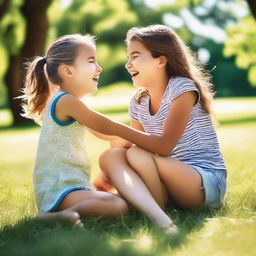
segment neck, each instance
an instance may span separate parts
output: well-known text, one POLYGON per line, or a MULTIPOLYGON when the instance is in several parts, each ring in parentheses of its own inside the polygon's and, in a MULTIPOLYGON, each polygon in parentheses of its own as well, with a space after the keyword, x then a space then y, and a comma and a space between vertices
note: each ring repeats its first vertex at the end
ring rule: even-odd
POLYGON ((152 79, 152 81, 148 87, 147 88, 149 92, 151 98, 151 102, 158 101, 162 102, 161 101, 161 100, 166 89, 169 79, 166 73, 163 74, 159 76, 156 76, 156 79, 152 79))
POLYGON ((60 90, 63 91, 64 91, 78 98, 81 98, 80 94, 79 96, 78 93, 72 88, 75 88, 75 85, 73 85, 69 82, 70 83, 63 82, 61 86, 60 85, 60 90))

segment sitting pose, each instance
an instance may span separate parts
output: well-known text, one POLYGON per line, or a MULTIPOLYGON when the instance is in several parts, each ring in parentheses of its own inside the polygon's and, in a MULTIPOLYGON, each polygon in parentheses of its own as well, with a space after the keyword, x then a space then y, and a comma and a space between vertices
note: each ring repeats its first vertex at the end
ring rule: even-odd
POLYGON ((62 37, 56 40, 50 47, 45 57, 37 57, 29 65, 27 72, 23 98, 26 102, 24 106, 24 116, 33 119, 37 122, 42 124, 33 177, 36 200, 39 212, 38 220, 59 220, 67 224, 83 226, 79 216, 103 216, 108 217, 117 216, 127 211, 127 204, 123 199, 116 195, 107 192, 95 191, 89 181, 89 172, 90 164, 86 153, 85 126, 89 122, 93 122, 90 117, 78 112, 69 97, 81 104, 80 99, 86 94, 96 92, 101 67, 96 63, 96 50, 93 36, 76 34, 62 37), (83 118, 88 121, 79 123, 68 115, 68 109, 73 109, 83 118))
POLYGON ((177 206, 187 209, 202 205, 214 207, 219 207, 223 201, 226 191, 226 182, 227 170, 219 146, 212 119, 212 112, 211 105, 213 98, 212 86, 209 75, 203 69, 190 51, 172 29, 162 25, 154 25, 146 27, 133 28, 128 31, 126 41, 129 60, 125 67, 132 76, 133 85, 138 88, 130 101, 129 112, 131 119, 131 126, 141 133, 130 135, 129 131, 120 136, 129 140, 125 141, 120 139, 112 142, 113 148, 109 149, 101 155, 99 163, 102 170, 95 179, 94 184, 100 190, 110 190, 114 187, 128 202, 150 217, 162 227, 166 226, 168 220, 152 202, 152 196, 160 207, 164 208, 168 201, 177 206), (130 142, 137 144, 132 146, 130 142))

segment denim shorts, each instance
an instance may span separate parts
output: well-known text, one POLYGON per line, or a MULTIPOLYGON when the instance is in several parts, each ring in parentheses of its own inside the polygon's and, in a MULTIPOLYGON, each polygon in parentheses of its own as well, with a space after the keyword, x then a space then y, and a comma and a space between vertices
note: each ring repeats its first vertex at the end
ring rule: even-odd
POLYGON ((212 169, 204 168, 196 166, 192 166, 201 176, 203 185, 199 188, 205 191, 205 198, 204 205, 205 205, 216 208, 220 207, 221 205, 224 201, 226 194, 227 183, 226 181, 227 175, 227 171, 225 170, 212 169))

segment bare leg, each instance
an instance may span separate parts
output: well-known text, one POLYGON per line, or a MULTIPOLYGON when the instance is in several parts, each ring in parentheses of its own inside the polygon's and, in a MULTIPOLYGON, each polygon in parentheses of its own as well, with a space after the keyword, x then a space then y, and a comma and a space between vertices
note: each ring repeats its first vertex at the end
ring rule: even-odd
POLYGON ((127 203, 120 197, 111 193, 100 191, 89 191, 77 190, 70 193, 64 198, 58 208, 58 210, 65 210, 65 209, 78 212, 82 216, 100 216, 108 218, 118 216, 127 211, 128 209, 127 203))
POLYGON ((193 208, 202 204, 203 204, 205 195, 203 190, 199 189, 202 185, 202 179, 199 173, 195 169, 188 165, 182 162, 170 157, 163 157, 154 155, 155 162, 158 170, 159 176, 160 176, 173 200, 181 207, 186 209, 193 208))
POLYGON ((128 209, 127 203, 120 197, 110 193, 98 191, 92 191, 78 190, 70 193, 63 199, 58 207, 56 212, 50 212, 40 216, 36 219, 44 221, 55 220, 63 222, 68 224, 82 226, 82 221, 81 223, 80 217, 87 216, 100 216, 108 218, 118 216, 127 211, 128 209))
POLYGON ((180 206, 183 208, 190 208, 195 207, 202 204, 204 200, 204 192, 200 190, 200 186, 202 186, 202 180, 200 174, 190 166, 182 162, 177 160, 170 157, 163 157, 155 155, 139 147, 135 146, 127 150, 127 158, 130 165, 133 166, 135 171, 141 176, 143 180, 148 186, 150 191, 154 191, 151 194, 158 193, 159 189, 156 189, 156 184, 154 184, 154 180, 157 180, 157 177, 160 177, 172 199, 180 206), (148 177, 150 174, 152 177, 152 182, 148 177), (157 171, 158 175, 155 175, 157 171))
POLYGON ((129 165, 126 158, 126 153, 127 149, 121 148, 113 148, 106 151, 100 156, 99 163, 102 170, 108 177, 121 195, 131 204, 146 215, 160 227, 167 227, 172 224, 172 220, 164 212, 154 199, 146 186, 138 175, 129 165))
POLYGON ((159 176, 158 172, 153 156, 153 154, 149 152, 135 146, 127 150, 126 156, 129 164, 133 169, 141 178, 146 185, 148 189, 151 193, 156 202, 160 205, 161 208, 164 208, 168 198, 168 193, 164 185, 159 176))
POLYGON ((65 224, 71 226, 83 227, 83 224, 80 219, 80 215, 77 212, 73 211, 63 211, 59 212, 49 212, 42 215, 36 217, 35 219, 41 222, 48 223, 54 221, 61 222, 59 223, 65 224))

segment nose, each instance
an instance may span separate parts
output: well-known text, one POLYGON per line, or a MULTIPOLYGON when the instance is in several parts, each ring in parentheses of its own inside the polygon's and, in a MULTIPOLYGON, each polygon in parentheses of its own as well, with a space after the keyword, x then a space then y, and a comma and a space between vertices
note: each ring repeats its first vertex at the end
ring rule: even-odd
POLYGON ((97 65, 97 70, 100 74, 103 70, 102 68, 98 63, 97 65))
POLYGON ((125 64, 125 68, 128 69, 132 67, 132 65, 130 61, 129 61, 125 64))

